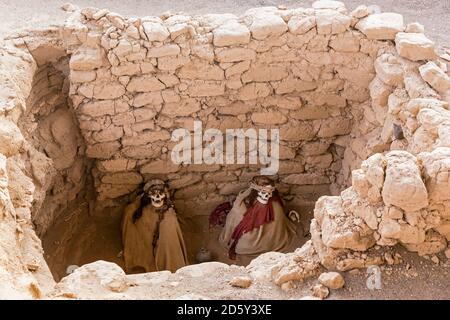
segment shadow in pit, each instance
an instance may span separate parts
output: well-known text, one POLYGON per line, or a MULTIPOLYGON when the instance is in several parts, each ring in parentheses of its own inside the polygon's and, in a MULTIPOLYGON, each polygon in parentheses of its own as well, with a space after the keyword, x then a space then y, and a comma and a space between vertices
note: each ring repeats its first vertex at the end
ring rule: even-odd
MULTIPOLYGON (((123 268, 124 262, 121 255, 122 247, 120 225, 124 206, 109 207, 97 212, 90 214, 88 202, 84 202, 74 207, 69 207, 64 213, 60 215, 42 238, 45 258, 56 281, 58 281, 65 276, 68 266, 73 265, 79 266, 99 260, 114 262, 123 268)), ((228 251, 219 243, 218 238, 222 228, 218 227, 209 230, 208 215, 199 215, 187 218, 180 216, 179 219, 188 252, 188 257, 191 264, 197 263, 196 255, 202 247, 207 249, 211 254, 212 261, 246 266, 258 255, 238 255, 236 260, 228 259, 228 251)), ((300 214, 302 219, 297 225, 297 237, 291 249, 293 251, 304 244, 309 238, 309 225, 312 218, 313 208, 305 208, 300 214)))

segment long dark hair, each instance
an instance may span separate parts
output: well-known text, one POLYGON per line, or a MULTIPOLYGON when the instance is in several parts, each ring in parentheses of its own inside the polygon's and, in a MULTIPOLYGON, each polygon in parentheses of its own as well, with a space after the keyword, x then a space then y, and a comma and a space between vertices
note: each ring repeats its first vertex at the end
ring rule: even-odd
POLYGON ((132 217, 132 222, 135 223, 136 223, 137 220, 141 218, 143 211, 143 207, 144 209, 147 205, 151 204, 151 199, 146 192, 142 192, 142 195, 140 200, 140 204, 138 208, 135 212, 132 217))
POLYGON ((170 196, 167 185, 164 183, 165 184, 155 185, 151 186, 148 191, 144 191, 143 188, 143 183, 140 188, 141 189, 140 196, 141 194, 140 204, 138 208, 135 212, 132 217, 132 222, 134 223, 141 218, 143 213, 143 209, 147 206, 151 204, 151 199, 149 195, 149 194, 153 189, 157 189, 161 191, 166 194, 166 198, 164 200, 164 205, 160 208, 156 210, 159 212, 164 212, 170 208, 170 207, 174 207, 170 199, 170 196))

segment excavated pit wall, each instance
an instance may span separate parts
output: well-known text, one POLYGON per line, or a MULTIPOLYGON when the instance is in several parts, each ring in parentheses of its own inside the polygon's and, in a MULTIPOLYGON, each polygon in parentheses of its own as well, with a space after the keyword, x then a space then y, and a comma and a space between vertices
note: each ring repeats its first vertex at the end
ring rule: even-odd
MULTIPOLYGON (((178 206, 205 189, 209 193, 180 206, 183 213, 203 202, 211 206, 244 186, 248 172, 240 168, 212 171, 207 167, 176 169, 170 166, 164 145, 170 131, 198 119, 219 128, 259 126, 280 126, 284 153, 280 189, 302 204, 305 200, 298 196, 316 184, 330 186, 334 195, 352 179, 352 186, 337 196, 319 198, 311 226, 312 240, 292 254, 263 255, 251 263, 246 270, 257 279, 260 274, 269 275, 265 279, 281 284, 311 276, 321 264, 328 268, 342 270, 382 263, 385 259, 371 249, 376 243, 390 246, 399 242, 421 255, 445 250, 449 236, 449 159, 450 155, 448 101, 449 81, 445 65, 438 58, 430 41, 423 36, 418 25, 405 26, 401 16, 393 14, 370 14, 364 6, 348 14, 341 3, 320 1, 311 9, 278 10, 274 8, 253 9, 240 18, 229 15, 211 15, 193 18, 180 16, 126 19, 106 11, 90 9, 74 14, 65 27, 35 36, 20 36, 5 42, 2 49, 2 131, 2 221, 2 283, 8 286, 2 293, 36 297, 53 285, 31 222, 35 220, 45 229, 59 210, 33 210, 36 203, 46 203, 45 194, 60 183, 63 191, 66 183, 82 183, 90 158, 96 159, 93 175, 100 200, 117 198, 130 192, 142 181, 165 171, 177 193, 178 206), (38 135, 28 136, 32 132, 25 121, 33 109, 32 77, 44 73, 51 79, 55 69, 64 74, 66 56, 70 56, 70 101, 45 103, 36 122, 38 135), (44 154, 49 130, 54 135, 46 149, 55 151, 54 142, 58 143, 57 124, 52 123, 53 118, 66 119, 68 128, 78 123, 84 140, 74 139, 78 134, 76 128, 69 139, 78 150, 69 166, 54 167, 57 178, 43 187, 32 167, 58 157, 59 152, 44 154), (401 126, 405 138, 393 141, 393 123, 401 126), (209 183, 209 178, 224 179, 223 184, 209 183), (141 148, 145 142, 157 148, 141 148), (81 180, 70 174, 76 169, 81 180), (33 153, 42 157, 37 161, 32 159, 33 153), (378 151, 357 169, 362 161, 378 151), (227 191, 226 182, 234 187, 227 191)), ((126 284, 126 276, 114 267, 98 263, 98 277, 108 277, 105 268, 126 284)), ((56 293, 71 291, 67 286, 90 268, 81 268, 57 287, 56 293)), ((126 287, 115 288, 104 286, 114 291, 125 291, 126 287)))
POLYGON ((126 20, 112 13, 83 10, 82 17, 85 29, 74 33, 79 43, 70 59, 71 79, 70 95, 87 147, 87 156, 96 160, 95 185, 100 199, 116 199, 135 190, 140 183, 152 178, 161 178, 168 181, 171 189, 175 191, 175 203, 180 214, 185 216, 207 214, 217 205, 247 186, 249 180, 259 173, 259 167, 246 165, 175 165, 170 156, 175 143, 170 141, 171 133, 180 127, 192 131, 194 120, 202 121, 204 128, 216 128, 225 133, 225 129, 280 128, 280 163, 278 188, 286 198, 290 207, 299 210, 312 205, 318 196, 338 192, 345 185, 346 178, 342 173, 342 160, 354 119, 353 110, 359 110, 361 103, 369 99, 368 85, 376 73, 372 64, 377 52, 359 31, 350 30, 351 18, 340 14, 334 27, 331 23, 316 30, 313 9, 292 12, 273 10, 269 8, 248 13, 241 18, 231 15, 209 15, 195 18, 176 15, 163 20, 153 17, 126 20), (270 28, 263 24, 272 19, 270 28))

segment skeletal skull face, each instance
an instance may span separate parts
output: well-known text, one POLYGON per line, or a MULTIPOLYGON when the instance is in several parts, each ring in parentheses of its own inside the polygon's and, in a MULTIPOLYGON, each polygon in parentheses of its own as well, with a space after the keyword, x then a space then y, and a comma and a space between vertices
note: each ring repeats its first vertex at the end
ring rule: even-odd
POLYGON ((159 190, 152 190, 150 194, 151 202, 153 207, 158 208, 163 207, 166 196, 166 195, 163 191, 159 190))
POLYGON ((273 196, 272 195, 273 191, 269 188, 272 186, 268 186, 267 190, 264 190, 258 191, 258 195, 257 199, 260 203, 265 204, 267 204, 269 199, 273 196))

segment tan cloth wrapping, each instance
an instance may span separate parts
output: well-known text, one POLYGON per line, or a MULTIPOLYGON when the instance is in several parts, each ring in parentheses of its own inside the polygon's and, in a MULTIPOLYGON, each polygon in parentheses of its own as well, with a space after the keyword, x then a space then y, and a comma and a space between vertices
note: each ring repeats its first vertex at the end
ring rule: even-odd
MULTIPOLYGON (((235 250, 237 254, 248 255, 261 254, 265 252, 275 251, 280 252, 288 252, 294 249, 293 246, 296 235, 295 226, 286 215, 281 205, 277 202, 273 202, 274 216, 274 220, 265 224, 260 227, 242 235, 238 242, 235 250)), ((225 225, 219 238, 220 242, 228 248, 232 233, 243 217, 247 209, 243 200, 250 194, 251 190, 250 188, 238 194, 230 212, 228 213, 225 225)))
POLYGON ((122 232, 123 254, 125 262, 125 268, 127 273, 140 272, 148 272, 166 270, 173 272, 182 267, 188 264, 186 248, 176 214, 173 208, 169 208, 164 214, 164 217, 160 224, 159 235, 154 257, 153 252, 153 237, 159 217, 154 207, 149 205, 144 208, 141 218, 134 224, 132 220, 132 216, 139 206, 140 202, 140 196, 134 202, 128 205, 125 209, 122 222, 122 232))

